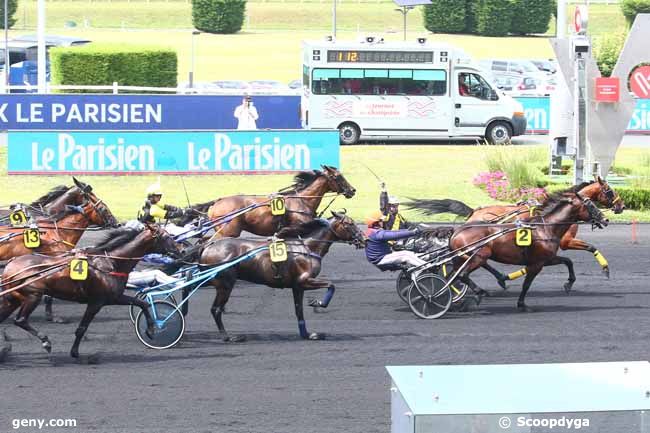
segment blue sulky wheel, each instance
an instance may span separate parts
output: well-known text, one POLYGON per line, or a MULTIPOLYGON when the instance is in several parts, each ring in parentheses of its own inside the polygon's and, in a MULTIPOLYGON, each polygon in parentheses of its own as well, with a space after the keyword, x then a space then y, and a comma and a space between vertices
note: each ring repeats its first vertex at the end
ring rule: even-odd
POLYGON ((184 317, 175 305, 167 301, 154 301, 153 306, 156 312, 157 323, 154 327, 153 335, 149 336, 146 332, 147 328, 147 321, 143 311, 139 312, 136 318, 135 328, 136 334, 141 342, 147 347, 160 350, 170 348, 177 344, 183 335, 185 327, 184 317))
MULTIPOLYGON (((141 308, 135 305, 130 305, 129 309, 129 313, 131 322, 135 324, 136 318, 139 311, 141 311, 141 308)), ((178 305, 172 293, 170 293, 166 298, 162 299, 171 303, 174 305, 178 305)), ((144 300, 145 298, 145 293, 141 292, 137 292, 135 296, 136 298, 144 300)))
POLYGON ((408 303, 408 297, 407 299, 408 292, 413 283, 408 273, 403 269, 398 275, 396 282, 396 287, 398 295, 403 302, 408 303))
POLYGON ((445 288, 446 280, 438 275, 431 273, 427 273, 418 276, 414 285, 410 289, 408 293, 408 304, 412 311, 417 317, 425 319, 435 319, 444 315, 450 308, 452 301, 452 292, 449 287, 445 288))

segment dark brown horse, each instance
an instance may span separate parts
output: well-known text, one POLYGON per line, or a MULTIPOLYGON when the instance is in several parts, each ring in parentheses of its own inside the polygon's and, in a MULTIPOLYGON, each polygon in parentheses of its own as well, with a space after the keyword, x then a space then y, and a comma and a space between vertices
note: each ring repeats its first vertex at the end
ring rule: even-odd
MULTIPOLYGON (((226 331, 222 321, 222 314, 235 283, 239 279, 276 288, 292 288, 295 311, 298 322, 300 336, 305 339, 317 340, 322 338, 318 333, 307 333, 303 312, 303 303, 304 291, 324 288, 328 289, 323 301, 310 301, 311 306, 326 308, 334 293, 335 287, 329 280, 317 278, 321 269, 321 262, 333 243, 339 241, 351 242, 360 247, 365 241, 365 236, 351 218, 342 213, 332 212, 333 217, 328 220, 316 219, 297 226, 283 228, 276 236, 285 240, 288 253, 286 262, 272 263, 268 249, 259 253, 253 257, 221 272, 211 283, 217 291, 211 311, 219 330, 225 341, 244 341, 244 336, 230 336, 226 331)), ((201 265, 207 267, 226 263, 251 251, 269 244, 265 241, 224 238, 216 241, 205 248, 200 258, 201 265)))
POLYGON ((143 308, 149 324, 149 333, 155 333, 146 302, 124 294, 128 275, 144 254, 155 252, 177 255, 177 245, 165 231, 157 226, 151 225, 139 230, 128 228, 119 228, 108 232, 96 247, 88 248, 76 254, 69 254, 53 257, 34 255, 21 256, 10 261, 4 270, 1 288, 5 293, 0 299, 0 322, 4 321, 13 311, 19 308, 14 324, 38 338, 47 352, 51 352, 51 345, 48 336, 33 328, 27 320, 46 292, 55 298, 87 304, 87 308, 75 333, 76 338, 69 354, 75 358, 79 357, 78 349, 81 340, 94 316, 106 305, 136 305, 143 308), (71 280, 71 260, 85 258, 87 262, 87 278, 82 281, 71 280))
POLYGON ((284 199, 285 214, 274 216, 271 209, 271 197, 260 195, 238 195, 221 198, 213 201, 193 206, 195 210, 207 213, 210 219, 224 222, 215 229, 221 237, 238 237, 244 231, 263 236, 270 236, 282 227, 295 225, 310 221, 317 217, 316 212, 326 193, 342 194, 347 198, 353 197, 356 191, 336 168, 328 166, 322 166, 323 170, 305 171, 296 175, 294 185, 278 193, 276 197, 284 199), (237 210, 249 209, 239 215, 237 210))
MULTIPOLYGON (((440 200, 416 199, 405 205, 423 211, 427 214, 450 213, 467 217, 467 222, 509 223, 518 219, 522 221, 530 220, 538 215, 541 207, 528 204, 487 206, 474 209, 457 200, 447 199, 440 200)), ((611 209, 617 214, 622 213, 625 208, 624 203, 616 191, 609 186, 604 180, 599 177, 593 182, 586 182, 571 189, 577 191, 582 197, 587 198, 605 208, 611 209)), ((579 250, 592 252, 608 278, 609 276, 609 264, 600 251, 594 246, 582 240, 576 238, 579 226, 575 223, 566 231, 560 242, 560 249, 565 250, 579 250)), ((492 273, 505 289, 505 281, 513 280, 527 274, 527 268, 505 275, 487 264, 483 266, 492 273)), ((565 290, 569 291, 576 279, 572 261, 565 257, 560 257, 561 264, 566 265, 569 273, 569 279, 565 286, 565 290)), ((548 197, 541 205, 545 204, 548 197)))
MULTIPOLYGON (((475 284, 469 279, 469 274, 489 260, 507 264, 526 265, 527 272, 517 306, 522 311, 530 311, 525 304, 525 296, 535 278, 543 267, 562 263, 557 255, 561 240, 573 224, 583 221, 594 221, 601 226, 607 224, 602 214, 591 201, 576 193, 575 188, 551 195, 541 209, 539 215, 529 220, 528 223, 533 225, 531 245, 526 247, 517 246, 515 240, 516 232, 512 231, 497 237, 482 247, 470 252, 464 257, 457 258, 454 262, 454 269, 461 269, 460 280, 476 290, 475 284), (471 259, 465 264, 468 255, 471 259)), ((504 224, 474 222, 459 227, 450 238, 449 247, 453 250, 464 248, 475 242, 508 229, 504 224)))

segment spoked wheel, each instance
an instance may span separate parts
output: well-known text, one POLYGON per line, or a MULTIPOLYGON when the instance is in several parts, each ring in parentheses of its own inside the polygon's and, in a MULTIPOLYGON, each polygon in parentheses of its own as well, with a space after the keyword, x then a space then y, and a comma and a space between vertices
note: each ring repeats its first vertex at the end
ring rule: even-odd
POLYGON ((396 282, 396 287, 398 295, 403 302, 408 303, 408 292, 413 283, 411 279, 409 274, 403 269, 398 275, 396 282))
MULTIPOLYGON (((137 315, 142 309, 136 305, 130 305, 129 309, 129 313, 131 322, 135 324, 136 319, 137 315)), ((176 306, 177 303, 173 295, 171 293, 165 298, 160 300, 168 301, 169 302, 176 306)), ((138 299, 144 300, 146 295, 142 292, 139 292, 134 296, 138 299)))
MULTIPOLYGON (((457 303, 462 300, 465 296, 468 290, 468 286, 464 283, 457 279, 450 285, 450 289, 452 294, 452 303, 457 303)), ((437 273, 441 276, 446 280, 454 273, 453 264, 446 263, 441 265, 437 273)))
POLYGON ((408 292, 408 304, 412 311, 417 317, 425 319, 435 319, 445 314, 450 308, 452 301, 452 293, 450 287, 444 288, 446 280, 438 275, 428 273, 417 276, 415 283, 408 292))
POLYGON ((157 319, 152 336, 147 334, 147 321, 143 311, 141 310, 136 317, 135 328, 136 334, 141 342, 147 347, 160 350, 170 348, 177 344, 183 335, 185 327, 184 317, 175 305, 167 301, 154 301, 153 306, 155 310, 157 319))

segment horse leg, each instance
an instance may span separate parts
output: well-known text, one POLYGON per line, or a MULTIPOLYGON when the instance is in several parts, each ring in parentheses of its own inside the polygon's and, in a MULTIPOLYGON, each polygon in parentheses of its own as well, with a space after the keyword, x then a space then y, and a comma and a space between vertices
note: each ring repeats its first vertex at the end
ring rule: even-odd
POLYGON ((150 312, 148 303, 142 299, 133 296, 129 296, 122 293, 110 304, 117 305, 135 305, 141 308, 145 317, 148 326, 146 332, 147 335, 151 338, 154 332, 154 322, 150 312))
POLYGON ((300 336, 304 339, 315 340, 319 340, 324 337, 316 333, 308 333, 304 319, 303 306, 304 290, 301 288, 292 288, 294 302, 295 312, 298 322, 300 336))
POLYGON ((523 285, 522 290, 518 299, 517 306, 518 310, 522 312, 532 312, 533 310, 526 306, 525 301, 525 297, 532 283, 535 278, 539 273, 543 267, 543 264, 536 264, 534 265, 530 265, 527 267, 528 271, 525 278, 523 285))
POLYGON ((245 335, 229 335, 223 324, 222 317, 226 304, 228 301, 234 285, 235 280, 230 281, 226 281, 222 278, 218 279, 214 279, 212 284, 216 289, 216 295, 214 301, 210 310, 224 342, 242 342, 246 340, 245 335))
POLYGON ((574 283, 576 280, 576 276, 574 270, 573 262, 568 257, 557 256, 552 259, 544 263, 544 266, 553 266, 563 264, 567 267, 569 273, 569 277, 567 282, 565 283, 563 287, 566 293, 570 292, 574 283))
POLYGON ((24 298, 20 309, 14 321, 15 325, 23 329, 40 340, 44 349, 49 353, 51 352, 51 343, 47 335, 42 333, 31 326, 28 321, 30 315, 39 304, 41 300, 41 295, 29 295, 24 298))
POLYGON ((603 274, 609 279, 610 275, 609 266, 608 262, 599 250, 592 245, 584 241, 574 238, 572 238, 564 242, 565 239, 563 238, 560 246, 562 250, 579 250, 588 251, 592 253, 602 269, 603 274))
POLYGON ((509 278, 509 276, 502 273, 495 268, 490 265, 486 263, 482 265, 482 267, 489 272, 496 278, 499 285, 503 290, 507 290, 506 282, 509 278))
MULTIPOLYGON (((81 340, 86 332, 88 327, 90 323, 98 312, 100 311, 104 304, 88 304, 85 312, 78 327, 75 332, 75 340, 71 349, 70 353, 71 357, 75 358, 79 358, 79 351, 78 351, 81 340)), ((144 311, 147 311, 146 307, 144 311)))
POLYGON ((11 295, 8 295, 0 297, 0 323, 4 322, 20 305, 19 301, 11 295))
POLYGON ((183 316, 187 315, 189 311, 189 301, 186 302, 193 288, 192 286, 187 286, 182 288, 182 301, 181 312, 183 316))
POLYGON ((317 308, 327 308, 335 292, 335 287, 330 281, 322 279, 316 278, 307 278, 299 282, 300 286, 304 290, 314 290, 324 288, 328 289, 322 301, 315 299, 308 299, 308 305, 314 308, 314 312, 317 312, 317 308))
POLYGON ((53 298, 48 295, 43 295, 43 301, 45 305, 45 315, 46 321, 61 324, 67 323, 67 319, 66 321, 63 317, 53 316, 53 312, 52 308, 53 302, 53 298))

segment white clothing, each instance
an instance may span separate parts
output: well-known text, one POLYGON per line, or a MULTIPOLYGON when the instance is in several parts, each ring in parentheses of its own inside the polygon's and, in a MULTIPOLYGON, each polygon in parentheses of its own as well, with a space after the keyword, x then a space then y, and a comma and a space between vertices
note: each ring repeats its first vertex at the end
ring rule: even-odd
POLYGON ((238 119, 238 130, 253 130, 257 129, 256 121, 259 117, 258 113, 255 106, 251 102, 248 107, 243 103, 236 108, 234 113, 234 117, 238 119))
POLYGON ((129 275, 127 283, 139 287, 150 286, 162 284, 172 284, 180 281, 179 279, 172 277, 157 269, 150 269, 152 270, 136 271, 132 271, 129 275))
POLYGON ((379 267, 388 265, 403 264, 409 265, 411 267, 419 266, 423 265, 427 262, 419 257, 411 251, 403 250, 404 251, 399 251, 388 254, 381 259, 377 264, 379 267))
POLYGON ((196 228, 195 227, 195 226, 191 224, 187 224, 186 226, 179 226, 170 222, 167 222, 164 226, 165 231, 168 233, 172 236, 179 236, 179 235, 187 233, 196 228))

